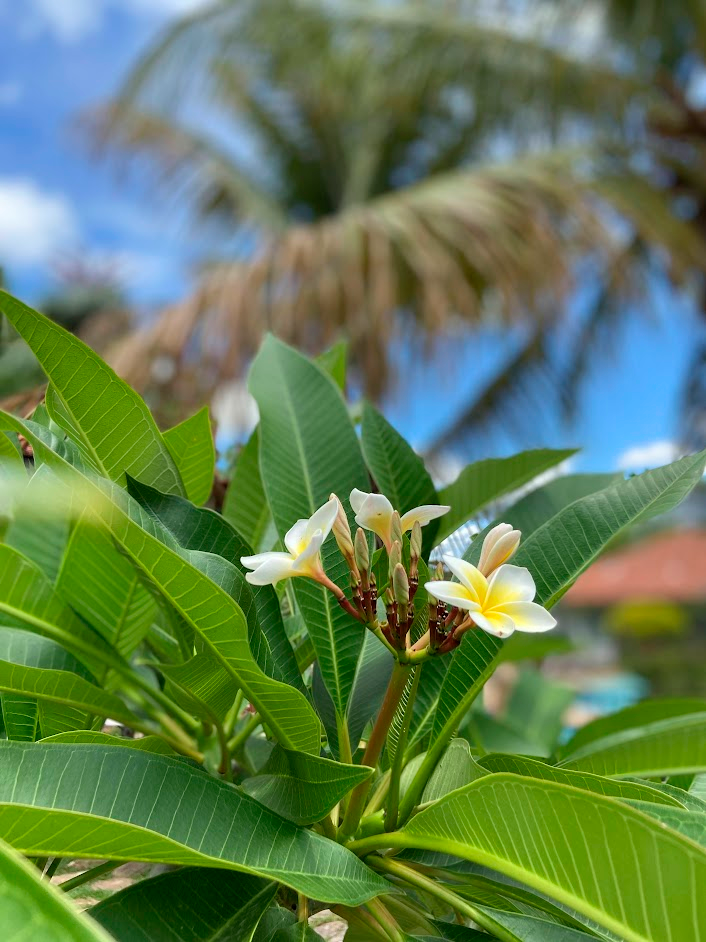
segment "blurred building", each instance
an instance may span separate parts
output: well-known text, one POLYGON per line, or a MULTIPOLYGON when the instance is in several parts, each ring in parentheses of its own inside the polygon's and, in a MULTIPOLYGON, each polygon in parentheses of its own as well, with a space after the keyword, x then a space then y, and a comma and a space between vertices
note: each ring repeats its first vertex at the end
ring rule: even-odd
POLYGON ((616 660, 623 668, 641 675, 647 680, 654 695, 706 695, 706 680, 703 666, 706 661, 706 528, 683 528, 656 533, 606 554, 581 576, 562 600, 562 626, 586 650, 595 644, 604 649, 607 643, 613 646, 616 660))

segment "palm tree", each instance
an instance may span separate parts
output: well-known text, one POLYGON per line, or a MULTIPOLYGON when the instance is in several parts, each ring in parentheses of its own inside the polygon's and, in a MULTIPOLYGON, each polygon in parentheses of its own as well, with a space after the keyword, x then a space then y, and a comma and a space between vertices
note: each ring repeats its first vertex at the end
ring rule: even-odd
POLYGON ((630 39, 639 20, 646 35, 676 38, 684 22, 704 28, 696 0, 665 5, 645 2, 561 3, 422 2, 418 0, 218 0, 172 26, 137 63, 117 97, 94 116, 93 130, 106 145, 155 162, 164 190, 223 240, 224 250, 205 267, 193 294, 115 352, 114 363, 135 382, 149 387, 154 357, 188 364, 188 394, 203 398, 245 365, 265 328, 314 351, 343 333, 348 338, 360 380, 370 395, 379 395, 390 379, 390 347, 407 330, 423 331, 432 341, 441 332, 485 323, 526 325, 519 351, 450 432, 456 437, 521 398, 525 411, 532 395, 546 406, 548 388, 569 401, 572 383, 614 326, 616 300, 638 289, 657 256, 675 281, 703 266, 705 244, 699 230, 675 212, 665 166, 695 166, 657 146, 647 118, 672 127, 681 113, 672 88, 654 81, 667 59, 635 55, 630 39), (597 288, 594 305, 563 350, 560 371, 552 355, 553 337, 565 327, 566 298, 578 275, 587 270, 597 288))

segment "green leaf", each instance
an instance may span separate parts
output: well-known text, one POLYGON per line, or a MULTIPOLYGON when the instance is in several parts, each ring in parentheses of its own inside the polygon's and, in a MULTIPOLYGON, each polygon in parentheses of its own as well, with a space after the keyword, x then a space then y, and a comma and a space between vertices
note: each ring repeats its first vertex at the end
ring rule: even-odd
POLYGON ((321 820, 349 791, 372 775, 373 769, 364 766, 343 764, 329 759, 313 756, 276 747, 257 776, 246 779, 242 786, 244 791, 260 803, 282 817, 297 824, 312 824, 321 820))
POLYGON ((631 800, 629 804, 638 809, 702 847, 706 849, 706 815, 702 812, 697 812, 661 805, 655 805, 650 801, 631 800))
POLYGON ((555 767, 539 761, 516 755, 490 754, 478 760, 478 764, 489 773, 506 772, 569 785, 598 794, 627 800, 650 801, 656 804, 684 809, 677 799, 645 783, 619 781, 588 773, 575 772, 555 767))
MULTIPOLYGON (((371 632, 366 632, 363 639, 352 690, 346 711, 346 719, 352 753, 355 754, 366 726, 379 709, 391 674, 394 661, 390 653, 371 632)), ((333 702, 323 682, 318 664, 315 664, 312 679, 312 693, 314 701, 327 733, 329 747, 336 758, 340 758, 336 712, 333 702)))
POLYGON ((671 698, 663 699, 657 698, 647 700, 631 706, 607 716, 600 717, 577 730, 569 741, 557 749, 557 757, 563 758, 593 742, 621 732, 651 724, 653 722, 696 713, 706 713, 706 700, 695 698, 671 698))
POLYGON ((36 564, 52 582, 56 580, 69 535, 69 518, 67 513, 62 513, 56 503, 56 489, 63 485, 47 466, 41 466, 34 473, 14 504, 13 517, 4 535, 4 542, 36 564))
POLYGON ((123 484, 127 473, 168 493, 183 493, 183 486, 171 455, 148 409, 140 397, 125 382, 84 343, 61 327, 4 292, 0 292, 0 308, 37 357, 47 375, 69 421, 66 430, 82 447, 96 468, 107 477, 123 484))
POLYGON ((512 564, 528 567, 534 577, 537 587, 536 602, 551 608, 612 539, 631 525, 675 508, 701 479, 706 461, 706 452, 702 452, 621 482, 575 501, 532 533, 519 547, 512 564))
POLYGON ((316 933, 306 922, 300 922, 293 925, 278 929, 271 937, 271 942, 319 942, 321 936, 316 933))
MULTIPOLYGON (((155 489, 128 478, 128 491, 174 538, 181 547, 188 550, 213 554, 224 558, 243 575, 247 572, 240 562, 242 556, 252 555, 251 548, 223 516, 209 509, 196 508, 184 499, 162 494, 155 489)), ((262 632, 269 647, 272 659, 273 677, 303 691, 304 687, 292 648, 286 633, 276 592, 272 586, 251 586, 240 578, 236 593, 230 592, 248 616, 253 600, 256 612, 249 620, 251 648, 259 642, 255 636, 262 632)))
POLYGON ((550 680, 535 669, 525 668, 520 673, 511 693, 509 702, 503 716, 504 720, 514 729, 528 740, 538 745, 544 755, 548 756, 552 752, 563 727, 563 717, 566 710, 575 698, 575 690, 550 680))
POLYGON ((91 908, 90 915, 107 930, 117 942, 225 942, 250 942, 254 929, 273 900, 277 887, 275 883, 249 875, 214 869, 187 867, 180 870, 141 881, 109 897, 91 908))
POLYGON ((566 637, 553 632, 540 635, 515 632, 504 644, 500 658, 502 662, 506 661, 515 662, 528 659, 541 660, 548 656, 575 652, 575 645, 566 637))
MULTIPOLYGON (((497 910, 486 906, 474 904, 485 929, 494 933, 505 942, 589 942, 596 937, 575 929, 534 916, 497 910)), ((483 935, 473 935, 473 930, 445 923, 436 923, 437 927, 445 933, 443 938, 452 942, 469 942, 484 939, 483 935)))
POLYGON ((470 712, 467 723, 462 727, 462 732, 482 753, 518 753, 531 756, 547 756, 550 750, 527 738, 523 732, 517 730, 505 720, 488 714, 479 710, 470 712))
POLYGON ((434 715, 428 748, 425 756, 400 806, 400 820, 404 820, 410 813, 446 747, 487 680, 495 670, 503 644, 501 640, 482 631, 469 631, 464 634, 460 645, 454 652, 443 680, 434 715))
POLYGON ((622 731, 590 743, 570 754, 560 763, 559 767, 619 778, 636 776, 645 778, 706 771, 706 711, 704 713, 673 717, 647 725, 622 731))
POLYGON ((241 449, 234 462, 231 479, 226 494, 223 509, 223 516, 253 549, 255 553, 271 550, 277 540, 277 534, 265 493, 260 472, 259 459, 259 429, 256 428, 245 445, 241 449))
POLYGON ((183 483, 187 498, 195 504, 200 505, 206 502, 210 496, 213 484, 215 465, 215 449, 208 407, 205 406, 189 418, 163 433, 164 441, 174 461, 183 483))
POLYGON ((182 708, 204 720, 211 723, 223 723, 238 693, 238 686, 231 674, 210 654, 202 651, 182 664, 158 664, 157 667, 167 680, 167 692, 182 708))
POLYGON ((111 942, 110 938, 101 928, 69 902, 65 895, 53 888, 48 881, 41 878, 38 870, 5 844, 0 841, 0 909, 3 921, 2 935, 4 942, 25 942, 29 939, 39 942, 111 942))
MULTIPOLYGON (((84 666, 61 646, 45 638, 21 630, 0 626, 0 657, 4 661, 31 667, 70 671, 88 680, 91 676, 84 666)), ((45 702, 40 710, 36 701, 28 697, 5 694, 1 699, 6 734, 9 739, 19 741, 34 741, 37 737, 40 720, 51 728, 58 722, 68 723, 67 713, 75 713, 45 702)))
MULTIPOLYGON (((421 458, 385 418, 366 401, 363 406, 362 429, 361 439, 364 457, 380 492, 387 496, 394 508, 402 514, 421 505, 441 503, 431 478, 421 458)), ((439 527, 439 520, 434 520, 424 528, 425 556, 434 544, 434 538, 439 527)))
POLYGON ((76 743, 83 744, 104 745, 112 747, 134 749, 177 758, 186 761, 183 756, 178 756, 170 746, 158 736, 152 735, 136 738, 108 734, 91 730, 76 730, 57 734, 44 738, 41 742, 47 744, 67 744, 76 743))
POLYGON ((131 860, 235 869, 285 883, 297 891, 329 903, 356 905, 386 890, 387 884, 344 847, 281 819, 232 786, 214 778, 190 763, 135 750, 109 746, 8 743, 0 741, 0 828, 9 844, 29 855, 131 860))
POLYGON ((540 449, 525 452, 506 458, 483 460, 467 466, 453 483, 444 488, 439 495, 440 502, 451 506, 449 513, 442 518, 437 538, 438 544, 485 507, 488 503, 516 490, 542 473, 574 455, 577 449, 560 450, 540 449))
POLYGON ((102 677, 108 664, 115 660, 116 655, 101 637, 86 626, 63 600, 45 575, 32 563, 8 546, 0 544, 0 611, 16 626, 43 636, 60 644, 72 653, 98 678, 102 677))
MULTIPOLYGON (((171 537, 163 528, 157 533, 155 521, 122 489, 101 481, 101 487, 90 478, 82 477, 56 454, 48 450, 41 440, 20 421, 2 412, 0 419, 11 428, 18 428, 24 432, 40 455, 62 469, 66 476, 81 481, 84 495, 91 495, 91 508, 96 518, 186 623, 197 633, 207 649, 232 675, 251 703, 255 705, 280 743, 286 747, 318 754, 320 746, 320 722, 303 694, 287 685, 272 679, 262 672, 249 649, 247 624, 243 612, 231 597, 181 554, 187 553, 174 540, 172 548, 167 545, 171 537)), ((2 590, 4 574, 0 566, 0 612, 2 608, 2 590)))
POLYGON ((329 375, 340 390, 345 394, 347 368, 348 346, 347 341, 339 341, 317 356, 315 361, 322 370, 329 375))
POLYGON ((553 517, 566 506, 577 500, 620 482, 624 478, 619 474, 575 474, 560 477, 532 491, 510 507, 502 511, 502 519, 521 531, 525 538, 553 517))
POLYGON ((118 551, 110 537, 93 525, 84 517, 78 521, 74 528, 66 550, 57 581, 57 591, 81 617, 99 632, 102 637, 124 657, 129 656, 145 637, 156 614, 157 602, 143 584, 139 573, 127 558, 118 551))
POLYGON ((296 916, 289 910, 279 905, 275 905, 266 911, 258 926, 255 931, 252 942, 272 942, 275 934, 279 929, 286 928, 296 923, 296 916))
POLYGON ((421 674, 413 710, 413 714, 408 741, 408 750, 412 749, 418 743, 424 743, 430 733, 440 694, 451 658, 447 657, 436 657, 422 663, 421 668, 421 674))
POLYGON ((422 803, 436 801, 455 789, 462 787, 481 776, 487 774, 486 770, 478 766, 471 754, 469 742, 462 739, 455 739, 450 743, 431 776, 422 795, 422 803))
POLYGON ((140 728, 142 724, 119 698, 90 683, 81 677, 68 671, 29 667, 0 660, 0 692, 27 696, 39 701, 59 705, 69 711, 64 723, 54 723, 60 727, 45 731, 47 735, 86 726, 86 714, 111 718, 134 728, 140 728))
POLYGON ((663 827, 647 815, 619 801, 560 784, 505 774, 489 775, 447 796, 410 820, 402 831, 365 841, 395 848, 415 847, 449 853, 494 869, 578 911, 628 942, 662 942, 669 938, 683 942, 698 942, 706 932, 706 896, 698 891, 706 879, 706 853, 686 838, 663 827), (674 906, 674 900, 682 899, 687 886, 690 906, 674 906))
POLYGON ((24 462, 22 454, 16 439, 6 432, 0 433, 0 463, 5 468, 9 468, 19 471, 24 472, 24 462))
MULTIPOLYGON (((260 465, 265 488, 280 537, 300 518, 308 518, 335 493, 345 501, 353 488, 368 489, 368 478, 357 438, 340 392, 329 377, 311 362, 273 337, 268 335, 252 367, 250 385, 260 410, 260 465)), ((331 593, 310 580, 300 578, 293 581, 297 601, 316 651, 324 682, 334 702, 338 715, 343 718, 351 691, 364 629, 342 610, 331 593)), ((328 575, 334 582, 346 585, 348 569, 332 537, 323 546, 322 559, 328 575)))

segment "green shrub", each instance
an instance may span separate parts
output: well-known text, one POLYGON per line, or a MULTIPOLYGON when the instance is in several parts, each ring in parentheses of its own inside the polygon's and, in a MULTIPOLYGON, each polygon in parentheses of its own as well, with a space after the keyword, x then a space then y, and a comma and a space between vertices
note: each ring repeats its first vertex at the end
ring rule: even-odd
POLYGON ((6 295, 0 307, 34 352, 50 380, 45 405, 26 421, 3 413, 0 437, 4 535, 0 550, 0 687, 5 735, 0 748, 0 898, 5 938, 18 939, 34 924, 36 939, 201 940, 288 940, 312 938, 308 916, 331 907, 348 921, 347 940, 456 939, 694 941, 706 937, 705 803, 698 796, 706 766, 706 704, 702 701, 652 701, 587 726, 560 750, 553 742, 563 695, 533 680, 514 703, 513 725, 552 756, 542 761, 511 753, 483 754, 468 713, 499 662, 514 655, 514 631, 530 632, 520 650, 532 658, 532 633, 554 628, 549 609, 612 539, 630 525, 676 506, 702 478, 704 453, 624 481, 567 477, 561 491, 538 489, 472 542, 463 559, 445 557, 445 572, 429 571, 429 556, 439 537, 567 455, 542 451, 470 465, 452 486, 438 494, 421 460, 375 409, 366 403, 358 436, 342 396, 340 356, 315 364, 269 337, 253 364, 250 381, 261 423, 237 459, 223 515, 206 508, 215 454, 204 412, 162 435, 142 400, 79 340, 6 295), (173 867, 106 898, 80 917, 60 901, 47 878, 61 862, 85 858, 108 862, 70 881, 74 887, 127 860, 173 867), (103 733, 107 717, 132 731, 129 739, 103 733), (17 435, 32 446, 33 465, 25 468, 17 435), (16 854, 35 859, 47 876, 40 880, 16 854))

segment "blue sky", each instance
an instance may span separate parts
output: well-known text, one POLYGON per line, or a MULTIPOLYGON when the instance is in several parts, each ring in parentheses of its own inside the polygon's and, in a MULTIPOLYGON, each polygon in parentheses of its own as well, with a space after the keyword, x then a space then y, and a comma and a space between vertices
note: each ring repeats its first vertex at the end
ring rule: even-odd
MULTIPOLYGON (((52 287, 55 262, 78 252, 114 264, 128 286, 132 301, 144 312, 183 295, 203 247, 184 225, 175 223, 173 210, 148 180, 93 157, 76 124, 80 113, 110 95, 137 54, 172 17, 200 5, 195 0, 0 0, 0 258, 12 291, 32 303, 52 287)), ((570 430, 547 417, 531 422, 521 442, 499 433, 493 450, 500 455, 522 446, 583 444, 583 452, 574 467, 584 470, 612 469, 626 454, 635 470, 669 460, 669 444, 676 435, 680 386, 698 327, 690 303, 657 283, 649 310, 631 310, 614 356, 594 370, 584 388, 579 418, 570 430)), ((413 376, 416 393, 404 404, 399 398, 386 404, 387 415, 416 443, 423 446, 440 422, 452 418, 463 398, 490 376, 507 349, 500 336, 488 336, 482 342, 452 346, 456 355, 428 367, 402 358, 405 373, 413 376)))

